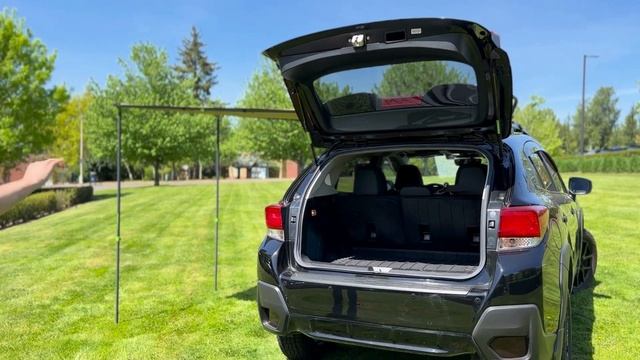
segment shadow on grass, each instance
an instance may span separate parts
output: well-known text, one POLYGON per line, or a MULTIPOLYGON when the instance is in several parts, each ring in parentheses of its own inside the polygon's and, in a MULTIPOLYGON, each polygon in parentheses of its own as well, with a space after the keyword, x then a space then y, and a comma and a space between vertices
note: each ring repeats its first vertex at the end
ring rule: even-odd
POLYGON ((583 290, 575 294, 572 299, 572 328, 573 332, 572 336, 573 356, 574 359, 593 359, 593 354, 592 334, 595 317, 593 299, 597 298, 610 299, 609 295, 596 293, 596 288, 601 283, 598 280, 593 287, 583 290))
POLYGON ((251 301, 256 301, 257 297, 257 288, 258 287, 254 286, 239 292, 237 292, 229 296, 229 298, 235 298, 236 300, 251 301))
MULTIPOLYGON (((99 201, 113 198, 117 197, 115 193, 109 193, 107 194, 103 194, 93 195, 91 201, 99 201)), ((125 197, 126 196, 130 194, 124 191, 121 195, 121 197, 125 197)))
MULTIPOLYGON (((160 317, 165 318, 169 318, 173 316, 177 313, 179 313, 187 311, 195 306, 194 302, 180 306, 174 307, 168 307, 160 310, 154 311, 147 311, 135 312, 135 315, 127 314, 120 313, 120 323, 130 323, 145 319, 149 320, 160 317)), ((122 310, 122 303, 121 308, 122 310)))

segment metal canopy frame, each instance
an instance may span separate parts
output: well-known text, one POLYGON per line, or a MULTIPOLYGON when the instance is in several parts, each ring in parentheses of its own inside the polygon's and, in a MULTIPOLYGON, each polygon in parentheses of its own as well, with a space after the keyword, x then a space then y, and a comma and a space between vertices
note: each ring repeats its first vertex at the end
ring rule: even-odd
POLYGON ((294 110, 265 109, 249 108, 232 108, 197 106, 144 105, 140 104, 115 104, 117 111, 116 127, 117 135, 116 166, 117 189, 116 194, 116 262, 114 320, 117 325, 119 321, 120 287, 120 264, 121 242, 121 173, 122 139, 122 116, 123 110, 131 109, 213 115, 216 119, 216 154, 215 158, 216 182, 215 233, 214 276, 214 291, 218 289, 218 276, 219 210, 220 154, 220 124, 222 116, 229 116, 271 120, 285 120, 289 121, 298 120, 298 116, 294 110))

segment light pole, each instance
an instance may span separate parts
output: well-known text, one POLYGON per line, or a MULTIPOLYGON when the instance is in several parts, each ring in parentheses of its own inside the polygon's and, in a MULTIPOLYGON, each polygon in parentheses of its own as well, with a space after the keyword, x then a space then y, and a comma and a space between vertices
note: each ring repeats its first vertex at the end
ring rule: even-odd
POLYGON ((84 156, 84 152, 83 127, 84 116, 82 113, 80 116, 80 146, 79 153, 80 151, 79 158, 79 184, 81 185, 84 183, 83 178, 84 156))
POLYGON ((583 61, 582 84, 582 92, 581 115, 580 138, 580 144, 579 148, 580 152, 580 156, 584 154, 584 144, 585 122, 585 99, 586 77, 586 66, 587 58, 597 58, 599 55, 583 55, 583 61))

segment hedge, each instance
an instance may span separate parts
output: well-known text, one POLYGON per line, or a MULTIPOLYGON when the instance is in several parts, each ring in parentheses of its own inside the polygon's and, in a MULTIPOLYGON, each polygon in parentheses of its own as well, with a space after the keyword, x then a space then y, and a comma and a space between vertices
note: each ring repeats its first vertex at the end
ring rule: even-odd
POLYGON ((581 156, 559 157, 554 159, 560 171, 565 172, 596 172, 619 173, 636 173, 640 172, 640 151, 636 150, 630 150, 632 151, 615 152, 581 156))
POLYGON ((90 201, 93 196, 93 187, 89 186, 82 186, 84 187, 64 188, 60 188, 52 189, 53 192, 55 192, 57 198, 58 210, 62 210, 77 204, 79 204, 90 201))
POLYGON ((82 187, 52 188, 41 190, 31 195, 19 202, 6 212, 0 215, 0 228, 4 228, 38 218, 70 207, 78 204, 90 201, 93 196, 93 187, 88 186, 82 187))

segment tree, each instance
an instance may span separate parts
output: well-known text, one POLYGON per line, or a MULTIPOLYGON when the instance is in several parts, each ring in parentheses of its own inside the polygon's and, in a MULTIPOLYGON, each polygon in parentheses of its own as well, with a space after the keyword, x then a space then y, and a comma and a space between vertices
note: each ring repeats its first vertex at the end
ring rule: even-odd
POLYGON ((347 85, 341 89, 339 84, 337 82, 316 81, 314 84, 314 89, 320 99, 327 101, 339 97, 348 95, 352 93, 351 88, 347 85))
POLYGON ((373 91, 380 96, 387 97, 422 94, 426 91, 437 85, 445 84, 468 83, 468 78, 459 70, 449 66, 446 62, 438 61, 423 61, 417 62, 391 65, 384 73, 380 85, 373 91))
MULTIPOLYGON (((116 116, 115 103, 151 104, 163 104, 184 106, 195 105, 196 100, 192 96, 193 81, 181 78, 168 63, 167 53, 149 44, 140 44, 133 47, 129 61, 119 60, 125 72, 123 78, 109 76, 103 89, 96 83, 90 84, 90 92, 95 100, 90 109, 87 119, 88 140, 93 157, 98 160, 113 160, 116 148, 116 130, 114 120, 116 116)), ((159 185, 161 166, 185 159, 190 154, 192 143, 201 140, 196 137, 189 124, 195 118, 191 115, 179 114, 156 111, 127 110, 123 115, 122 128, 123 163, 140 163, 153 166, 154 172, 154 185, 159 185)))
POLYGON ((568 116, 566 122, 559 124, 559 135, 562 143, 561 148, 561 154, 573 154, 577 152, 578 148, 578 141, 577 134, 575 130, 571 125, 571 118, 572 117, 568 116))
POLYGON ((0 14, 0 165, 4 170, 4 175, 8 175, 8 170, 31 154, 41 153, 50 145, 53 139, 52 135, 55 118, 68 98, 65 87, 49 85, 56 57, 55 53, 48 53, 44 44, 39 40, 34 38, 22 19, 18 19, 13 11, 3 10, 0 14))
MULTIPOLYGON (((198 164, 198 178, 202 180, 203 164, 212 162, 215 158, 216 144, 216 119, 210 115, 192 115, 187 120, 190 141, 188 145, 188 157, 184 160, 191 160, 198 164)), ((235 149, 230 145, 228 140, 232 134, 231 124, 227 118, 223 117, 221 120, 220 134, 221 148, 220 160, 222 164, 227 164, 234 160, 236 155, 235 149)), ((205 105, 216 107, 222 107, 223 103, 212 101, 208 101, 205 105)))
POLYGON ((67 167, 74 168, 79 165, 80 151, 80 123, 86 115, 92 100, 90 95, 87 93, 82 95, 73 97, 64 107, 62 111, 56 116, 53 131, 53 143, 49 151, 52 156, 63 158, 67 167))
POLYGON ((532 96, 529 104, 522 108, 516 108, 513 118, 517 122, 532 136, 538 140, 545 148, 547 152, 553 156, 560 155, 562 148, 562 142, 560 134, 560 124, 555 114, 552 109, 543 106, 545 101, 542 97, 536 96, 532 96))
POLYGON ((632 107, 629 113, 625 118, 625 121, 622 129, 624 145, 630 146, 636 144, 636 138, 638 134, 638 121, 637 119, 639 115, 638 105, 632 107))
MULTIPOLYGON (((240 119, 234 139, 237 152, 252 152, 267 160, 285 160, 290 159, 296 161, 300 167, 309 159, 309 152, 310 146, 309 139, 298 121, 293 121, 250 119, 240 119)), ((240 106, 254 108, 292 109, 292 105, 279 71, 273 63, 265 63, 252 77, 243 98, 240 102, 240 106)))
POLYGON ((193 96, 201 102, 209 98, 211 88, 217 84, 215 72, 218 68, 215 62, 209 62, 207 57, 203 49, 205 45, 201 40, 198 30, 193 26, 191 30, 191 35, 189 39, 184 39, 182 49, 180 49, 180 58, 181 64, 177 65, 176 69, 180 75, 193 81, 193 96))
POLYGON ((585 135, 588 135, 591 146, 597 149, 603 149, 608 143, 613 132, 614 127, 621 111, 616 108, 618 99, 615 96, 615 90, 611 87, 602 87, 597 90, 595 95, 588 105, 586 113, 587 114, 585 135))

